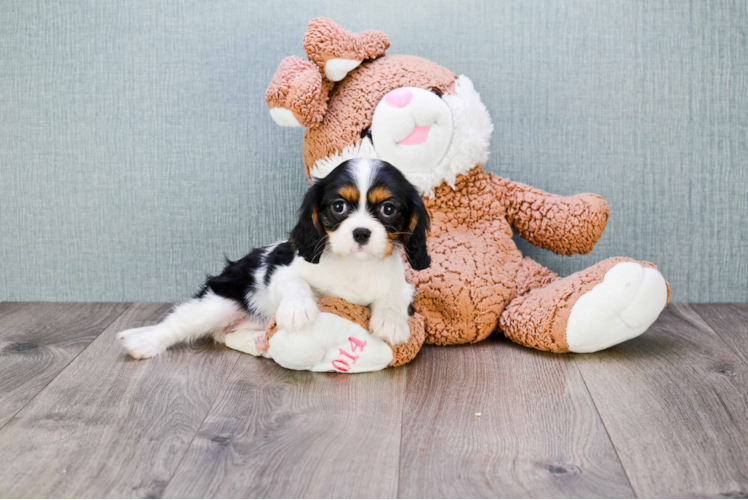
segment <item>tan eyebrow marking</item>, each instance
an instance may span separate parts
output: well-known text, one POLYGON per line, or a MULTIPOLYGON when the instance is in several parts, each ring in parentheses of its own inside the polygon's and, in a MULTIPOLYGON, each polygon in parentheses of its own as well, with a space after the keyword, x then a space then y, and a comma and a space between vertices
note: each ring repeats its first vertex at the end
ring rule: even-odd
POLYGON ((356 187, 352 186, 346 186, 341 188, 339 192, 340 196, 353 204, 355 204, 359 201, 360 195, 359 191, 356 187))
POLYGON ((369 203, 373 205, 380 203, 392 197, 390 191, 383 187, 377 186, 370 190, 367 196, 369 203))

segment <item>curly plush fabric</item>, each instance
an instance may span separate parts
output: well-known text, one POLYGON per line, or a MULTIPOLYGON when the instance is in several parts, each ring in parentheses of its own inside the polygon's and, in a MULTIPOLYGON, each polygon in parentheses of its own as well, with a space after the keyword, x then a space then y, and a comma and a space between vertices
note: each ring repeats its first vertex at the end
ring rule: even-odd
POLYGON ((516 295, 521 296, 539 287, 543 287, 555 281, 558 277, 556 273, 546 268, 534 261, 529 257, 525 257, 522 261, 522 265, 520 268, 516 278, 516 295))
MULTIPOLYGON (((394 346, 388 342, 384 341, 393 351, 393 359, 388 366, 391 367, 403 365, 411 361, 420 350, 425 339, 424 325, 423 318, 418 314, 414 314, 409 320, 411 335, 408 342, 394 346)), ((367 330, 369 329, 369 323, 371 314, 368 308, 350 303, 337 297, 326 296, 318 299, 319 312, 335 314, 349 320, 367 330)), ((266 331, 265 337, 269 341, 277 331, 277 325, 274 316, 270 322, 266 331)))
POLYGON ((362 133, 370 127, 376 105, 390 91, 403 86, 411 86, 425 88, 447 94, 453 88, 456 75, 442 67, 420 57, 395 55, 383 57, 366 62, 354 70, 342 81, 336 84, 330 93, 327 113, 321 123, 313 128, 307 128, 304 137, 304 159, 307 175, 316 161, 342 151, 347 147, 360 141, 362 133))
MULTIPOLYGON (((622 257, 615 257, 607 259, 579 272, 565 278, 554 279, 546 286, 535 289, 514 299, 501 315, 500 327, 505 336, 516 343, 542 350, 560 353, 569 352, 565 336, 566 328, 571 310, 577 299, 601 282, 606 272, 620 262, 637 262, 633 259, 622 257)), ((640 262, 643 266, 657 269, 652 263, 640 262)), ((670 289, 668 284, 668 301, 670 289)))
POLYGON ((357 34, 353 34, 330 19, 320 17, 315 19, 308 24, 307 31, 303 39, 303 46, 308 58, 322 68, 329 59, 341 58, 362 61, 366 59, 372 59, 384 55, 389 44, 387 35, 380 31, 374 30, 368 30, 357 34))
POLYGON ((445 184, 436 189, 434 198, 425 201, 433 222, 428 246, 433 262, 429 269, 418 272, 409 270, 408 277, 418 290, 413 305, 424 317, 427 335, 426 342, 440 345, 481 341, 496 329, 501 312, 516 297, 550 284, 556 279, 556 275, 528 258, 523 259, 512 239, 512 228, 528 239, 546 248, 564 249, 570 253, 589 250, 601 233, 608 216, 608 205, 595 195, 579 195, 572 197, 562 197, 488 174, 477 167, 458 179, 453 188, 445 184), (565 231, 554 230, 560 227, 565 231))
MULTIPOLYGON (((605 229, 609 215, 609 206, 600 196, 588 193, 571 196, 554 195, 530 186, 492 175, 471 163, 454 170, 457 175, 454 183, 444 181, 425 202, 432 222, 428 245, 432 265, 427 270, 415 271, 406 264, 406 276, 416 289, 413 305, 417 314, 411 324, 412 346, 420 346, 420 342, 443 345, 477 342, 498 330, 517 343, 538 349, 556 352, 569 352, 566 336, 570 311, 580 297, 602 282, 606 272, 619 263, 636 261, 620 257, 608 259, 578 273, 562 278, 530 259, 522 256, 512 239, 513 231, 533 244, 562 255, 585 254, 591 251, 605 229)), ((377 145, 361 138, 371 126, 375 108, 388 92, 401 87, 414 87, 456 96, 456 75, 436 63, 413 56, 393 55, 371 59, 383 47, 377 46, 373 52, 366 52, 366 60, 331 88, 324 118, 316 125, 306 129, 304 137, 304 163, 308 177, 316 162, 334 166, 335 160, 373 153, 377 145)), ((354 57, 355 36, 327 20, 315 20, 310 25, 304 44, 310 58, 321 67, 331 57, 354 57)), ((365 309, 343 304, 338 298, 329 310, 363 326, 369 314, 365 309)), ((642 266, 654 268, 653 264, 641 262, 642 266)))
POLYGON ((565 336, 566 325, 572 306, 580 296, 602 281, 605 273, 617 263, 634 260, 623 258, 611 258, 566 278, 556 279, 547 286, 532 290, 512 301, 501 316, 501 330, 507 338, 526 346, 553 352, 568 352, 565 336))
POLYGON ((323 79, 316 65, 297 56, 291 56, 283 60, 267 89, 265 97, 267 103, 270 108, 278 107, 290 110, 303 127, 315 127, 321 122, 327 108, 328 93, 332 87, 333 83, 323 79))
POLYGON ((604 231, 609 214, 609 206, 599 195, 588 193, 567 197, 549 194, 525 184, 511 182, 507 179, 496 178, 496 183, 505 205, 507 219, 517 233, 533 244, 563 255, 584 254, 589 253, 604 231))
POLYGON ((506 219, 503 205, 495 195, 490 176, 477 166, 466 175, 458 177, 454 189, 444 184, 435 190, 435 197, 425 201, 432 221, 428 244, 432 264, 428 269, 416 272, 408 268, 407 278, 417 288, 413 307, 424 316, 427 343, 445 345, 480 341, 485 338, 496 328, 501 312, 516 292, 515 278, 522 264, 522 256, 512 240, 512 231, 506 219))

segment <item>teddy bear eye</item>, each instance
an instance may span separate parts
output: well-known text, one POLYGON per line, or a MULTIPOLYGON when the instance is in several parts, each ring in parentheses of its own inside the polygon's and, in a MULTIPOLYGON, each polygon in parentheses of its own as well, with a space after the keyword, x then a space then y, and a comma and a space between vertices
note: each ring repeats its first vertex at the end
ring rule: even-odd
POLYGON ((441 98, 442 96, 442 94, 436 90, 435 89, 431 89, 431 92, 437 96, 437 97, 441 98))
POLYGON ((368 138, 373 141, 372 136, 371 130, 369 127, 361 132, 361 139, 368 138))

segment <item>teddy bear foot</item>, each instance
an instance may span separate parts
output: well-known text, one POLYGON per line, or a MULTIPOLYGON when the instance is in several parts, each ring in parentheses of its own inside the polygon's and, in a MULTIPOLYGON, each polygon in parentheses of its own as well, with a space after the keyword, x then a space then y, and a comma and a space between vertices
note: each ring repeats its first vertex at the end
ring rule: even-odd
POLYGON ((272 326, 267 334, 269 347, 267 352, 277 363, 287 369, 329 372, 356 373, 380 370, 388 366, 393 358, 392 350, 385 342, 375 337, 360 325, 333 312, 321 311, 313 325, 304 330, 285 330, 272 326))
POLYGON ((569 352, 588 353, 602 350, 638 336, 646 331, 657 318, 667 303, 668 297, 668 288, 665 280, 658 270, 646 267, 637 262, 620 262, 606 272, 602 281, 576 300, 569 315, 566 330, 566 340, 569 352))
MULTIPOLYGON (((284 330, 278 326, 274 316, 261 338, 267 340, 267 349, 261 354, 272 359, 286 369, 349 373, 356 373, 380 370, 389 366, 398 366, 408 362, 414 358, 424 342, 425 336, 422 317, 417 313, 409 318, 410 337, 406 342, 393 346, 368 332, 371 313, 368 308, 351 304, 339 298, 331 297, 321 297, 318 302, 319 312, 313 324, 302 330, 284 330)), ((225 343, 230 347, 247 352, 244 345, 236 344, 229 333, 225 343)))

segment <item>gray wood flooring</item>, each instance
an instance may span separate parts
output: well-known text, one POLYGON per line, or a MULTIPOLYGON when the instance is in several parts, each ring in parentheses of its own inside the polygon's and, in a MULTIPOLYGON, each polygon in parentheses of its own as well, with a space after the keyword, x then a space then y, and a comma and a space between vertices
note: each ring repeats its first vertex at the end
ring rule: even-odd
POLYGON ((498 337, 467 347, 426 347, 410 365, 371 374, 347 375, 285 371, 269 360, 253 358, 209 342, 177 347, 157 358, 141 362, 128 359, 114 339, 118 330, 157 322, 171 307, 163 304, 104 304, 0 303, 0 497, 578 497, 703 497, 736 498, 748 496, 748 304, 671 305, 645 335, 604 352, 587 355, 555 355, 522 348, 498 337))

